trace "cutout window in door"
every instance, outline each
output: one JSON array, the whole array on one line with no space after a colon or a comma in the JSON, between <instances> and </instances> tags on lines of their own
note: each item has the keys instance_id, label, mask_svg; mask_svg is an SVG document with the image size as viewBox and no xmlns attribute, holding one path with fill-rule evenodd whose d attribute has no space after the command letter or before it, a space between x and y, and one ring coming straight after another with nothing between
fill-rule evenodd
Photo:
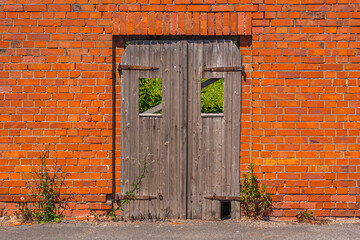
<instances>
[{"instance_id":1,"label":"cutout window in door","mask_svg":"<svg viewBox=\"0 0 360 240\"><path fill-rule=\"evenodd\" d=\"M202 79L201 82L201 113L214 113L221 114L223 113L224 97L224 79L222 78L212 78L208 79Z\"/></svg>"},{"instance_id":2,"label":"cutout window in door","mask_svg":"<svg viewBox=\"0 0 360 240\"><path fill-rule=\"evenodd\" d=\"M140 78L139 81L139 111L140 115L160 115L161 117L162 107L162 79L160 78Z\"/></svg>"}]
</instances>

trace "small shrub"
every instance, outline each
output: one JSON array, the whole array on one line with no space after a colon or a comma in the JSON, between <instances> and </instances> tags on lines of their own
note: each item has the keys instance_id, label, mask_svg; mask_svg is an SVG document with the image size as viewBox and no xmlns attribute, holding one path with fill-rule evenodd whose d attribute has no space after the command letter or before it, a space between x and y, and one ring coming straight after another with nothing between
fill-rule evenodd
<instances>
[{"instance_id":1,"label":"small shrub","mask_svg":"<svg viewBox=\"0 0 360 240\"><path fill-rule=\"evenodd\" d=\"M67 203L71 196L62 196L60 190L65 187L66 188L64 182L68 174L62 172L62 167L56 165L55 159L52 167L48 166L47 162L50 152L47 147L40 155L41 164L38 169L34 167L33 172L31 175L31 179L27 178L26 183L26 188L28 191L29 197L29 201L20 202L18 209L18 214L24 222L34 221L34 220L40 223L55 222L60 222L63 215L63 211L66 209Z\"/></svg>"},{"instance_id":2,"label":"small shrub","mask_svg":"<svg viewBox=\"0 0 360 240\"><path fill-rule=\"evenodd\" d=\"M139 191L144 178L146 177L149 172L149 166L155 161L151 159L150 158L151 154L150 153L146 153L143 161L138 160L138 163L140 167L140 172L135 181L131 186L129 190L125 193L126 197L125 199L116 200L116 207L113 205L111 209L107 212L106 217L107 220L112 219L110 220L116 221L120 220L119 219L117 213L117 211L123 211L123 209L124 205L130 203L130 200L136 200L135 194ZM100 218L95 215L95 219L97 220Z\"/></svg>"},{"instance_id":3,"label":"small shrub","mask_svg":"<svg viewBox=\"0 0 360 240\"><path fill-rule=\"evenodd\" d=\"M317 220L313 214L313 211L311 211L307 212L307 210L303 210L305 211L298 212L296 216L298 222L301 223L312 223L312 224L316 222Z\"/></svg>"},{"instance_id":4,"label":"small shrub","mask_svg":"<svg viewBox=\"0 0 360 240\"><path fill-rule=\"evenodd\" d=\"M242 185L240 196L240 201L242 205L242 209L243 209L246 216L251 218L254 220L263 219L269 216L272 212L272 200L269 193L266 192L266 184L260 189L259 184L258 178L254 175L253 170L254 166L252 162L249 168L249 175L243 174L244 179Z\"/></svg>"}]
</instances>

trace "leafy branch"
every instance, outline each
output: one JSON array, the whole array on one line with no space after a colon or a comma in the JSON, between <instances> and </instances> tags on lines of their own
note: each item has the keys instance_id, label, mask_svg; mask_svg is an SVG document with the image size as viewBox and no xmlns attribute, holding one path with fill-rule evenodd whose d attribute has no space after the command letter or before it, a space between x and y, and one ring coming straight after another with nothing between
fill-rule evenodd
<instances>
[{"instance_id":1,"label":"leafy branch","mask_svg":"<svg viewBox=\"0 0 360 240\"><path fill-rule=\"evenodd\" d=\"M253 167L254 169L254 165L252 162L249 168L249 175L243 174L244 179L243 182L240 194L240 200L243 209L246 216L251 218L254 220L263 219L269 216L272 212L272 200L269 193L265 192L267 187L265 184L262 188L259 187L259 183L258 179L254 174Z\"/></svg>"},{"instance_id":2,"label":"leafy branch","mask_svg":"<svg viewBox=\"0 0 360 240\"><path fill-rule=\"evenodd\" d=\"M68 177L69 173L62 172L62 167L57 165L54 158L52 167L47 166L47 161L50 155L50 152L47 145L44 151L40 153L41 165L37 168L33 167L33 172L31 175L31 181L26 175L26 188L29 194L29 201L26 201L19 203L18 210L19 210L18 214L22 217L23 221L28 222L35 220L40 223L53 222L60 222L63 216L63 212L67 207L67 203L71 196L71 195L63 196L60 190L65 188L65 193L67 189L65 183L65 179Z\"/></svg>"},{"instance_id":3,"label":"leafy branch","mask_svg":"<svg viewBox=\"0 0 360 240\"><path fill-rule=\"evenodd\" d=\"M126 198L124 199L115 200L117 205L115 208L113 204L113 206L107 214L106 218L108 219L110 218L115 221L118 220L118 215L115 213L118 211L124 211L123 206L126 204L130 203L130 200L136 200L135 194L139 192L142 183L144 178L146 178L146 177L149 172L149 166L155 161L150 159L151 154L147 153L146 155L145 153L145 158L143 161L139 161L140 168L140 172L138 176L136 176L135 181L131 186L129 190L125 192Z\"/></svg>"}]
</instances>

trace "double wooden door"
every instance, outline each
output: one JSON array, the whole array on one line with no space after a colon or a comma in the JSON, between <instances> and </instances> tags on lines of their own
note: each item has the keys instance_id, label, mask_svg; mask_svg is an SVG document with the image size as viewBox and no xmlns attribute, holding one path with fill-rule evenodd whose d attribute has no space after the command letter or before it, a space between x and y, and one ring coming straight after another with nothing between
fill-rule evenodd
<instances>
[{"instance_id":1,"label":"double wooden door","mask_svg":"<svg viewBox=\"0 0 360 240\"><path fill-rule=\"evenodd\" d=\"M235 44L229 40L175 40L153 41L132 41L124 51L120 65L121 77L121 192L118 197L123 198L141 173L145 160L149 163L146 176L142 181L140 189L136 194L136 200L131 200L122 213L125 218L160 218L219 219L221 214L221 201L231 201L231 218L240 218L240 204L234 199L240 192L239 177L241 88L241 56ZM201 114L201 88L205 86L201 79L224 79L224 93L223 114ZM162 79L162 103L153 111L139 113L139 81L144 78L155 78Z\"/></svg>"}]
</instances>

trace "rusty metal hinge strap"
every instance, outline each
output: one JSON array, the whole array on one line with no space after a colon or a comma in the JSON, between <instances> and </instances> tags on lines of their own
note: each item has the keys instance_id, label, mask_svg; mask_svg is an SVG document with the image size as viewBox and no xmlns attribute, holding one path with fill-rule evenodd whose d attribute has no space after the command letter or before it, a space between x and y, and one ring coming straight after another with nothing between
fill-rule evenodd
<instances>
[{"instance_id":1,"label":"rusty metal hinge strap","mask_svg":"<svg viewBox=\"0 0 360 240\"><path fill-rule=\"evenodd\" d=\"M203 198L211 200L228 201L240 201L240 197L234 196L219 196L213 195L215 196L207 196Z\"/></svg>"},{"instance_id":2,"label":"rusty metal hinge strap","mask_svg":"<svg viewBox=\"0 0 360 240\"><path fill-rule=\"evenodd\" d=\"M155 196L145 196L147 195L139 196L135 196L135 199L134 199L130 196L126 195L117 195L116 199L119 200L127 200L125 199L129 200L148 200L157 199L157 197Z\"/></svg>"},{"instance_id":3,"label":"rusty metal hinge strap","mask_svg":"<svg viewBox=\"0 0 360 240\"><path fill-rule=\"evenodd\" d=\"M204 67L204 71L221 72L225 72L240 71L244 71L243 66L235 66L231 67Z\"/></svg>"},{"instance_id":4,"label":"rusty metal hinge strap","mask_svg":"<svg viewBox=\"0 0 360 240\"><path fill-rule=\"evenodd\" d=\"M157 70L160 68L158 67L149 66L145 66L129 65L120 65L120 63L118 69L121 70Z\"/></svg>"}]
</instances>

